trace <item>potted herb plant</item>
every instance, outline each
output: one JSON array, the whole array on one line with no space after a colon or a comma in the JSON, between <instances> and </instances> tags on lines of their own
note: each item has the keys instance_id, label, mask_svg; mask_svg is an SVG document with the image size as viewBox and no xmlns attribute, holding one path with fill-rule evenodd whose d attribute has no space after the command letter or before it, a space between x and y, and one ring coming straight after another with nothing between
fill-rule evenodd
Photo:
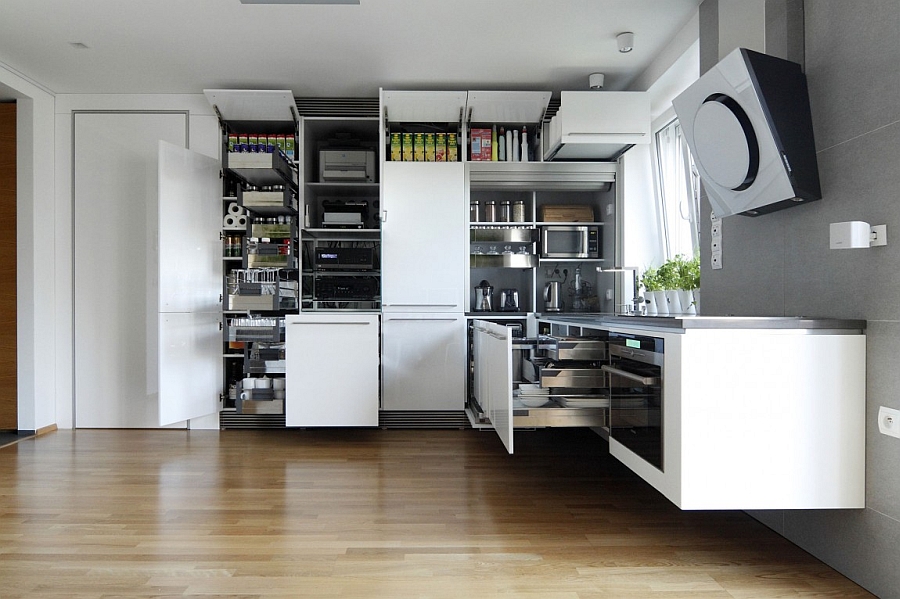
<instances>
[{"instance_id":1,"label":"potted herb plant","mask_svg":"<svg viewBox=\"0 0 900 599\"><path fill-rule=\"evenodd\" d=\"M655 315L659 314L659 305L662 289L659 283L658 274L658 269L651 267L647 267L641 277L640 282L645 291L645 301L647 305L647 315Z\"/></svg>"}]
</instances>

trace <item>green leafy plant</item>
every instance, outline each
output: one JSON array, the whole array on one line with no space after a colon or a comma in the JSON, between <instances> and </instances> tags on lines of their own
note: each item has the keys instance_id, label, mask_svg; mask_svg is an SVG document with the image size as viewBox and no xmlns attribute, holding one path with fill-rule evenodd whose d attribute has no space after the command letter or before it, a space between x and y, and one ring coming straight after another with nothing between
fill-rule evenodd
<instances>
[{"instance_id":1,"label":"green leafy plant","mask_svg":"<svg viewBox=\"0 0 900 599\"><path fill-rule=\"evenodd\" d=\"M659 291L663 289L659 282L658 273L658 269L652 267L648 267L641 276L641 284L646 291Z\"/></svg>"},{"instance_id":2,"label":"green leafy plant","mask_svg":"<svg viewBox=\"0 0 900 599\"><path fill-rule=\"evenodd\" d=\"M683 262L682 269L682 275L681 288L689 290L695 289L699 289L700 285L700 260L699 255L695 255L691 260Z\"/></svg>"},{"instance_id":3,"label":"green leafy plant","mask_svg":"<svg viewBox=\"0 0 900 599\"><path fill-rule=\"evenodd\" d=\"M699 257L695 257L690 260L679 254L663 263L655 272L655 281L658 289L667 290L687 290L699 288L700 282L700 266Z\"/></svg>"}]
</instances>

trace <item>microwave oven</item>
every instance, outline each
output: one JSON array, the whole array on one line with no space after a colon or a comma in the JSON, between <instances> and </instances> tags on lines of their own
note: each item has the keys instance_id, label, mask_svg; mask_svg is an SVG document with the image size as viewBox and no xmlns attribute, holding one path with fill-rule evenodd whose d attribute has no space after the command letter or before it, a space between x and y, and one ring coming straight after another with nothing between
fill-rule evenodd
<instances>
[{"instance_id":1,"label":"microwave oven","mask_svg":"<svg viewBox=\"0 0 900 599\"><path fill-rule=\"evenodd\" d=\"M541 228L541 258L577 258L594 259L599 258L600 233L599 226L564 225L546 225Z\"/></svg>"}]
</instances>

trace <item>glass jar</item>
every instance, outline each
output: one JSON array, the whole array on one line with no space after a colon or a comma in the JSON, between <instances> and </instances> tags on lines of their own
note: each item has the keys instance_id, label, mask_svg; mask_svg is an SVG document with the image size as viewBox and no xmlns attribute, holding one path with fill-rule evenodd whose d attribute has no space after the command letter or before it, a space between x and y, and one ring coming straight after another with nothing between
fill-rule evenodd
<instances>
[{"instance_id":1,"label":"glass jar","mask_svg":"<svg viewBox=\"0 0 900 599\"><path fill-rule=\"evenodd\" d=\"M492 200L489 200L484 203L484 222L497 222L497 207L496 202Z\"/></svg>"},{"instance_id":2,"label":"glass jar","mask_svg":"<svg viewBox=\"0 0 900 599\"><path fill-rule=\"evenodd\" d=\"M498 216L498 222L511 222L512 218L511 202L508 200L501 201Z\"/></svg>"},{"instance_id":3,"label":"glass jar","mask_svg":"<svg viewBox=\"0 0 900 599\"><path fill-rule=\"evenodd\" d=\"M512 205L512 215L511 222L525 222L525 204L524 200L516 200Z\"/></svg>"}]
</instances>

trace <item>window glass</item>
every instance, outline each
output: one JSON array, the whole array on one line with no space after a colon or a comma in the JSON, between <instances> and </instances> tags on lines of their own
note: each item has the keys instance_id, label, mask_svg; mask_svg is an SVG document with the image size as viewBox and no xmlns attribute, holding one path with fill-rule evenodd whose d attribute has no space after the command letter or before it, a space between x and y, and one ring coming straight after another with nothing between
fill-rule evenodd
<instances>
[{"instance_id":1,"label":"window glass","mask_svg":"<svg viewBox=\"0 0 900 599\"><path fill-rule=\"evenodd\" d=\"M693 257L699 249L698 217L699 213L699 176L695 167L678 121L674 119L656 133L657 184L658 196L663 232L663 244L667 259L680 254L686 257Z\"/></svg>"}]
</instances>

